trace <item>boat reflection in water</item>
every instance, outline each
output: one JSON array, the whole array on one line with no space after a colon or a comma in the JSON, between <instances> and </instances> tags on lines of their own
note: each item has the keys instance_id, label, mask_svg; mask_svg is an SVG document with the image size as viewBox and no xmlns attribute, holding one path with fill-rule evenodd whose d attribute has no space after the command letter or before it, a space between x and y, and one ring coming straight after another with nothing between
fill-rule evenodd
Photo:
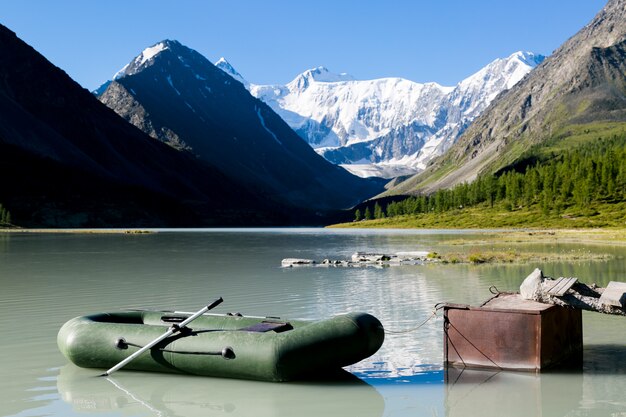
<instances>
[{"instance_id":1,"label":"boat reflection in water","mask_svg":"<svg viewBox=\"0 0 626 417\"><path fill-rule=\"evenodd\" d=\"M191 417L196 416L253 416L257 417L300 416L333 416L340 410L342 415L350 414L366 417L382 417L385 406L384 399L375 388L346 372L340 379L325 382L272 383L201 377L133 372L125 372L114 377L95 377L94 370L84 369L69 364L61 368L57 383L61 398L77 412L116 412L122 415L143 415Z\"/></svg>"}]
</instances>

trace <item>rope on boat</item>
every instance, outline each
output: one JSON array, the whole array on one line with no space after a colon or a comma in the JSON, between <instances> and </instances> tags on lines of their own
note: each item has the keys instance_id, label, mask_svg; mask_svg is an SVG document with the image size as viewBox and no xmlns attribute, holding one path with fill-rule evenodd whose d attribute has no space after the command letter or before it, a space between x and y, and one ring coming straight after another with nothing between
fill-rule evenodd
<instances>
[{"instance_id":1,"label":"rope on boat","mask_svg":"<svg viewBox=\"0 0 626 417\"><path fill-rule=\"evenodd\" d=\"M435 304L432 314L425 320L417 326L412 328L401 330L391 330L385 329L385 333L392 334L403 334L412 332L418 330L432 319L437 316L437 312L444 307L445 303L444 302ZM494 298L496 298L501 295L513 294L514 293L500 291L494 284L488 288L489 293L495 295L480 306L482 307Z\"/></svg>"},{"instance_id":2,"label":"rope on boat","mask_svg":"<svg viewBox=\"0 0 626 417\"><path fill-rule=\"evenodd\" d=\"M488 288L489 292L494 295L500 295L501 293L497 288L495 285L493 285Z\"/></svg>"},{"instance_id":3,"label":"rope on boat","mask_svg":"<svg viewBox=\"0 0 626 417\"><path fill-rule=\"evenodd\" d=\"M401 330L393 330L385 329L385 333L392 334L403 334L412 332L416 331L422 327L432 319L437 316L437 312L441 309L442 309L445 303L437 303L434 307L431 315L425 320L417 326L412 328Z\"/></svg>"}]
</instances>

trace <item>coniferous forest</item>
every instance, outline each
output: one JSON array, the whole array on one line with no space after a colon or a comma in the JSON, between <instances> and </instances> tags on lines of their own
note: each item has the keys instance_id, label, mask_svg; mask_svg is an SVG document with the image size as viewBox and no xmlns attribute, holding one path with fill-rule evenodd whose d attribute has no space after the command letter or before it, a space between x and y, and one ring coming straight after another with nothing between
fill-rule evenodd
<instances>
[{"instance_id":1,"label":"coniferous forest","mask_svg":"<svg viewBox=\"0 0 626 417\"><path fill-rule=\"evenodd\" d=\"M483 204L493 208L494 206L509 211L539 206L544 216L560 214L563 210L574 207L583 211L592 209L593 203L617 203L625 201L626 191L626 134L606 139L602 138L565 152L538 157L530 151L527 157L513 167L495 174L481 176L473 182L461 184L451 189L442 189L430 195L413 196L400 201L390 202L383 207L377 202L370 206L355 210L355 221L428 213L439 213L466 208Z\"/></svg>"}]
</instances>

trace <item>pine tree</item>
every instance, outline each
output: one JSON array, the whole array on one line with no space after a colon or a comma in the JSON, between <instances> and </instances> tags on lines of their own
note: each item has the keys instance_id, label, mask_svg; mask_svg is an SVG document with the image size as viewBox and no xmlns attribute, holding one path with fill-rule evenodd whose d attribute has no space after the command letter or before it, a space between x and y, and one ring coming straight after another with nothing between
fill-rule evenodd
<instances>
[{"instance_id":1,"label":"pine tree","mask_svg":"<svg viewBox=\"0 0 626 417\"><path fill-rule=\"evenodd\" d=\"M363 218L361 211L357 208L354 213L354 217L355 215L354 221L361 221Z\"/></svg>"},{"instance_id":2,"label":"pine tree","mask_svg":"<svg viewBox=\"0 0 626 417\"><path fill-rule=\"evenodd\" d=\"M11 224L11 216L9 211L1 204L0 205L0 226L10 226Z\"/></svg>"},{"instance_id":3,"label":"pine tree","mask_svg":"<svg viewBox=\"0 0 626 417\"><path fill-rule=\"evenodd\" d=\"M462 183L451 189L439 190L429 195L423 195L388 204L384 210L376 204L365 216L380 218L385 216L414 215L431 212L440 212L487 203L492 207L499 202L504 209L512 209L520 205L528 207L535 205L546 215L558 214L572 206L584 208L597 201L611 202L624 201L626 194L626 134L608 139L601 139L564 152L558 155L553 152L548 155L542 155L540 147L538 153L529 152L528 157L538 157L538 162L533 166L529 166L523 173L510 169L497 175L484 175L470 183Z\"/></svg>"},{"instance_id":4,"label":"pine tree","mask_svg":"<svg viewBox=\"0 0 626 417\"><path fill-rule=\"evenodd\" d=\"M364 216L365 220L372 220L372 214L370 210L369 206L365 208Z\"/></svg>"},{"instance_id":5,"label":"pine tree","mask_svg":"<svg viewBox=\"0 0 626 417\"><path fill-rule=\"evenodd\" d=\"M376 219L380 219L385 217L385 214L382 209L379 203L377 202L376 201L374 208L374 218Z\"/></svg>"}]
</instances>

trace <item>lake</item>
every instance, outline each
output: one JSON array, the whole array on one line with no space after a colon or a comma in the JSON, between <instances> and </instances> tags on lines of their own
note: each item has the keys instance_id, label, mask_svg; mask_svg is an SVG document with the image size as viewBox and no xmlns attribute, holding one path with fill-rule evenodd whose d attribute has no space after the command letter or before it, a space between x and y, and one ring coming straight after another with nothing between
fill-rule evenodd
<instances>
[{"instance_id":1,"label":"lake","mask_svg":"<svg viewBox=\"0 0 626 417\"><path fill-rule=\"evenodd\" d=\"M584 312L584 361L582 371L535 373L448 370L448 384L443 366L443 327L441 314L422 325L432 315L434 306L442 301L478 305L490 297L489 289L493 284L501 291L516 291L524 278L538 266L550 277L575 276L582 281L603 286L612 280L626 281L626 248L575 244L518 244L517 250L590 251L615 255L611 260L547 263L540 265L415 265L356 268L318 267L280 268L282 258L347 259L355 252L447 251L460 233L470 234L477 232L422 230L227 229L219 230L165 230L148 234L0 234L0 322L3 333L1 346L0 416L74 416L92 414L103 416L555 416L626 416L626 318ZM108 378L97 377L99 370L77 368L59 353L55 337L62 324L74 316L133 307L195 311L220 296L226 300L213 311L317 320L348 311L365 311L379 318L387 331L383 347L372 357L346 369L358 377L354 381L272 383L121 371Z\"/></svg>"}]
</instances>

